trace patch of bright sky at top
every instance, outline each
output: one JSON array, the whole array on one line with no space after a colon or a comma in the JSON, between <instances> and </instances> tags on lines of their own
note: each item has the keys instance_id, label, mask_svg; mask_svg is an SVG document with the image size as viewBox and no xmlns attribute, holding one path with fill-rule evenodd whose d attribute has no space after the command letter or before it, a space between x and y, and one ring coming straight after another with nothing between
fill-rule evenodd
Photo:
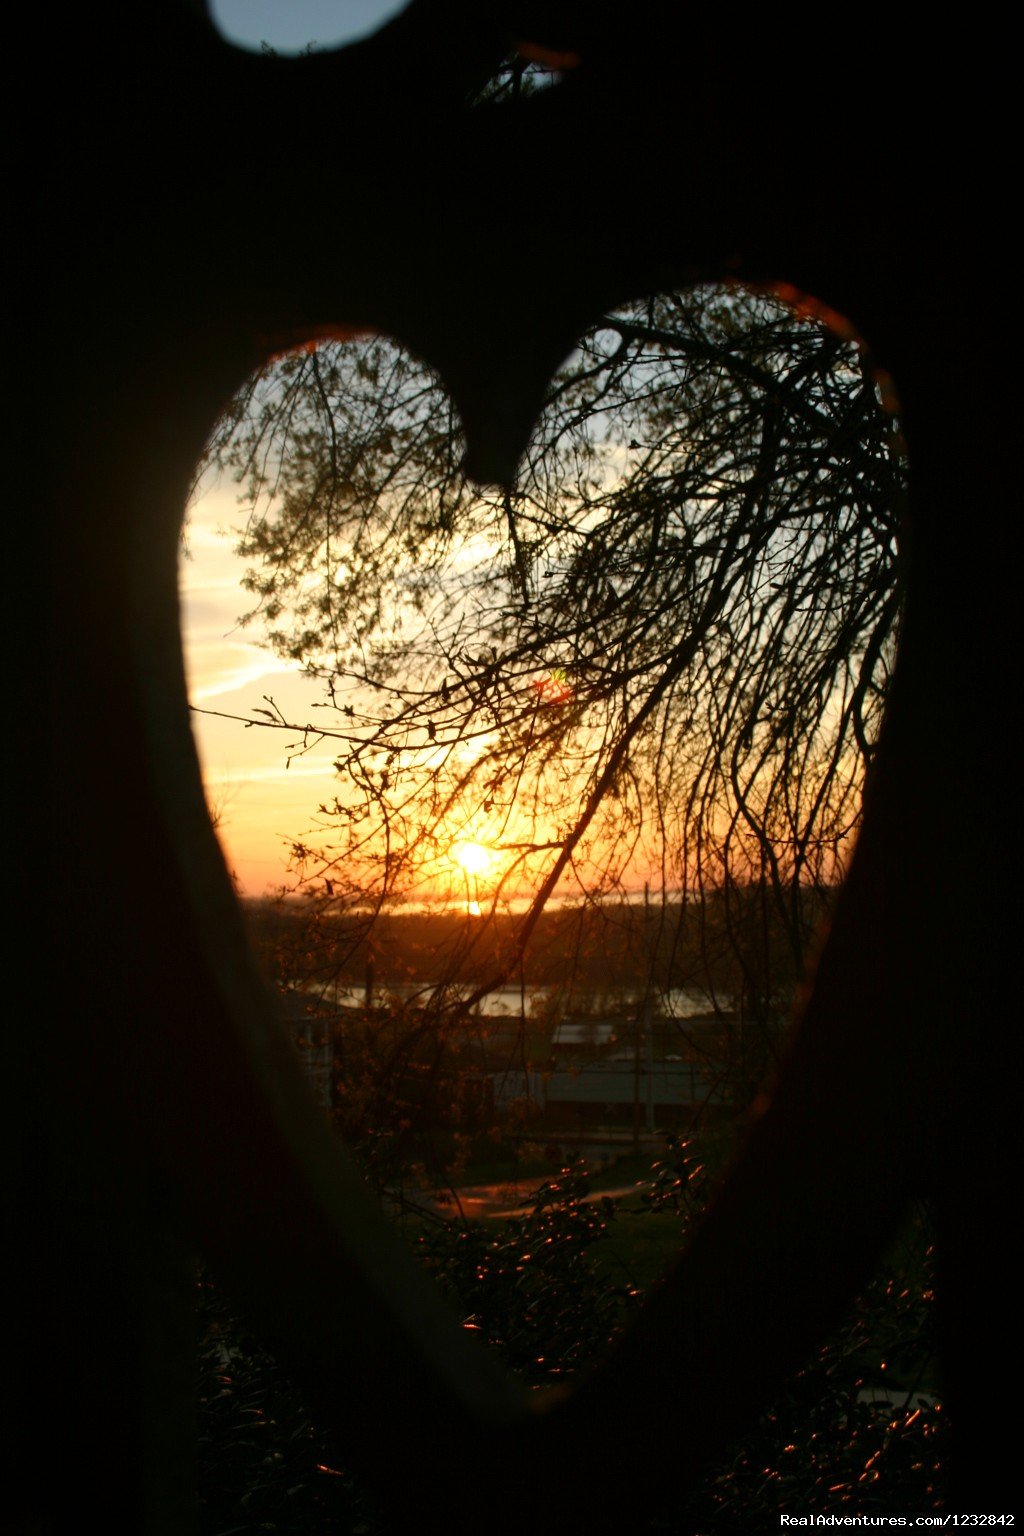
<instances>
[{"instance_id":1,"label":"patch of bright sky at top","mask_svg":"<svg viewBox=\"0 0 1024 1536\"><path fill-rule=\"evenodd\" d=\"M371 34L405 8L406 0L208 0L210 14L221 35L237 46L259 53L264 43L282 54L297 54L313 43L319 51L340 47Z\"/></svg>"}]
</instances>

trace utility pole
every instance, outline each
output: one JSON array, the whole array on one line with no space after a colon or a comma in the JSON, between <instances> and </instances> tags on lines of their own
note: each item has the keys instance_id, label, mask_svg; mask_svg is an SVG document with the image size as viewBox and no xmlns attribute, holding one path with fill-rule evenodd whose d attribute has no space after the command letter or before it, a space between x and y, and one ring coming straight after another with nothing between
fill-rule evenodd
<instances>
[{"instance_id":1,"label":"utility pole","mask_svg":"<svg viewBox=\"0 0 1024 1536\"><path fill-rule=\"evenodd\" d=\"M632 1117L632 1148L634 1156L638 1155L640 1143L640 1104L639 1091L641 1048L641 1027L643 1010L641 1006L634 1020L634 1063Z\"/></svg>"},{"instance_id":2,"label":"utility pole","mask_svg":"<svg viewBox=\"0 0 1024 1536\"><path fill-rule=\"evenodd\" d=\"M654 1129L653 1074L653 1043L650 1006L652 962L649 934L649 884L645 881L644 892L644 940L645 974L643 997L634 1025L634 1063L632 1137L634 1156L640 1152L640 1091L641 1053L646 1046L646 1129L650 1134Z\"/></svg>"},{"instance_id":3,"label":"utility pole","mask_svg":"<svg viewBox=\"0 0 1024 1536\"><path fill-rule=\"evenodd\" d=\"M653 1034L651 1001L653 958L651 950L650 935L649 886L645 881L644 892L644 942L646 961L646 974L643 1013L643 1020L646 1039L647 1055L647 1130L650 1135L655 1130L653 1089L654 1067Z\"/></svg>"}]
</instances>

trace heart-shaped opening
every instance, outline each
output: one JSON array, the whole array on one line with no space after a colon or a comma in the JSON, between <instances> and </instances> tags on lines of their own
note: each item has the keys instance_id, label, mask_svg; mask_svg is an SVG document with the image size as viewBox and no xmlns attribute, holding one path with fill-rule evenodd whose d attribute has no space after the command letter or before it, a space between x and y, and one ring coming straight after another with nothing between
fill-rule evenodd
<instances>
[{"instance_id":1,"label":"heart-shaped opening","mask_svg":"<svg viewBox=\"0 0 1024 1536\"><path fill-rule=\"evenodd\" d=\"M787 1046L801 983L852 852L893 664L900 607L905 465L890 396L858 338L815 306L728 286L661 295L602 315L552 381L541 418L511 486L487 490L465 480L459 424L437 377L390 339L369 335L283 355L246 385L212 436L182 572L192 699L211 802L258 948L313 1086L373 1184L478 1331L532 1382L559 1380L596 1357L678 1250L758 1113ZM579 1306L564 1305L581 1272L589 1276Z\"/></svg>"}]
</instances>

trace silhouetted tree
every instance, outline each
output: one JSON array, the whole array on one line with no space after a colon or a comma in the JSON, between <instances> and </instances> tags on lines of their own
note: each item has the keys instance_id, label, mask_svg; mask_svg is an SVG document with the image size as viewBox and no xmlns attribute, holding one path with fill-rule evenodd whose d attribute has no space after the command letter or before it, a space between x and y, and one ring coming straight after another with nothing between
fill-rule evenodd
<instances>
[{"instance_id":1,"label":"silhouetted tree","mask_svg":"<svg viewBox=\"0 0 1024 1536\"><path fill-rule=\"evenodd\" d=\"M531 897L491 981L516 970L544 904L555 894L591 901L649 884L665 897L660 924L697 925L709 944L729 946L743 1010L768 1035L798 968L824 892L840 877L857 823L892 662L900 602L900 523L904 473L897 427L863 347L842 327L747 290L703 288L629 304L602 317L557 374L513 487L482 489L464 478L459 423L432 373L387 338L369 337L288 355L251 380L218 426L208 457L241 481L249 510L241 540L252 610L273 648L324 683L316 726L295 723L294 753L331 741L338 789L319 809L321 835L296 846L296 859L327 910L367 909L447 883L486 912L523 890ZM473 843L488 851L478 870L456 871L451 850Z\"/></svg>"}]
</instances>

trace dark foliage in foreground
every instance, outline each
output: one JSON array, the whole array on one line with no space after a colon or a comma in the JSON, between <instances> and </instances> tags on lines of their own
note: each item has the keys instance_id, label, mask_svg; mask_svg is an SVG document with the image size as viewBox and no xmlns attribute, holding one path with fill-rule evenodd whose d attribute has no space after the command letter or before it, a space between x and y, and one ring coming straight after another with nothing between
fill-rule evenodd
<instances>
[{"instance_id":1,"label":"dark foliage in foreground","mask_svg":"<svg viewBox=\"0 0 1024 1536\"><path fill-rule=\"evenodd\" d=\"M650 1533L693 1531L713 1536L773 1529L780 1514L921 1512L942 1508L946 1416L931 1399L932 1256L926 1214L918 1211L879 1277L863 1293L847 1322L792 1381L773 1408L674 1511L651 1515ZM601 1354L637 1299L634 1293L610 1282L594 1255L616 1213L610 1198L587 1202L587 1170L579 1163L537 1189L527 1210L500 1225L450 1220L429 1223L414 1240L425 1263L477 1331L527 1380L540 1384L575 1373ZM300 1397L274 1362L232 1319L214 1287L200 1284L202 1350L200 1467L202 1536L273 1532L384 1536L385 1524L339 1461L339 1448L314 1425ZM675 1210L684 1226L697 1215L705 1197L704 1171L691 1143L671 1140L665 1160L654 1168L647 1202L652 1214ZM888 1382L887 1403L861 1401L860 1393ZM634 1479L642 1502L642 1469L622 1469Z\"/></svg>"},{"instance_id":2,"label":"dark foliage in foreground","mask_svg":"<svg viewBox=\"0 0 1024 1536\"><path fill-rule=\"evenodd\" d=\"M591 1248L606 1235L608 1220L614 1217L615 1203L608 1197L588 1203L589 1186L585 1166L579 1162L536 1190L529 1210L501 1224L447 1223L430 1229L417 1242L424 1263L465 1314L464 1326L480 1333L511 1367L531 1382L544 1383L574 1372L601 1354L620 1325L621 1302L631 1294L603 1280L592 1264Z\"/></svg>"},{"instance_id":3,"label":"dark foliage in foreground","mask_svg":"<svg viewBox=\"0 0 1024 1536\"><path fill-rule=\"evenodd\" d=\"M917 1394L931 1380L931 1251L920 1219L906 1237L903 1250L861 1296L846 1324L789 1384L772 1409L687 1500L684 1509L695 1529L713 1536L775 1528L779 1515L917 1513L943 1508L945 1489L943 1469L948 1437L946 1416L932 1393ZM678 1519L652 1530L679 1530ZM875 1401L861 1401L861 1393L875 1388Z\"/></svg>"},{"instance_id":4,"label":"dark foliage in foreground","mask_svg":"<svg viewBox=\"0 0 1024 1536\"><path fill-rule=\"evenodd\" d=\"M275 1362L239 1322L216 1287L204 1278L198 1285L200 1349L198 1476L199 1490L199 1528L204 1536L236 1536L259 1532L315 1533L336 1532L344 1536L367 1536L381 1529L369 1498L357 1489L351 1476L336 1464L337 1449L330 1437L315 1426L301 1396Z\"/></svg>"}]
</instances>

